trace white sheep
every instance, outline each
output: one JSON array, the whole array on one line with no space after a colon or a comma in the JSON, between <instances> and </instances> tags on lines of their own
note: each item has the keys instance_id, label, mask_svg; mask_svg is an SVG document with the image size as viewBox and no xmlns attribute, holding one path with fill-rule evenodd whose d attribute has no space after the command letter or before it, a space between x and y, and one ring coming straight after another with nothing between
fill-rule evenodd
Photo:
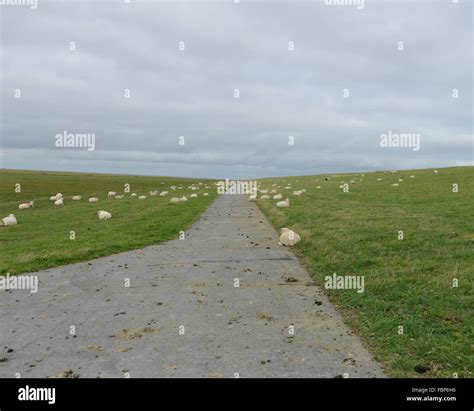
<instances>
[{"instance_id":1,"label":"white sheep","mask_svg":"<svg viewBox=\"0 0 474 411\"><path fill-rule=\"evenodd\" d=\"M299 235L295 232L287 228L282 228L280 231L280 240L279 244L281 245L288 246L293 246L298 243L301 239L300 235Z\"/></svg>"},{"instance_id":2,"label":"white sheep","mask_svg":"<svg viewBox=\"0 0 474 411\"><path fill-rule=\"evenodd\" d=\"M391 185L391 186L396 187L400 186L399 185L398 183L394 183L392 184Z\"/></svg>"},{"instance_id":3,"label":"white sheep","mask_svg":"<svg viewBox=\"0 0 474 411\"><path fill-rule=\"evenodd\" d=\"M13 214L11 214L6 217L1 219L0 222L0 226L9 226L16 225L17 223L16 216Z\"/></svg>"},{"instance_id":4,"label":"white sheep","mask_svg":"<svg viewBox=\"0 0 474 411\"><path fill-rule=\"evenodd\" d=\"M54 202L54 205L58 206L60 205L64 205L64 199L62 198L60 198Z\"/></svg>"},{"instance_id":5,"label":"white sheep","mask_svg":"<svg viewBox=\"0 0 474 411\"><path fill-rule=\"evenodd\" d=\"M296 190L298 191L293 191L293 195L296 196L300 196L304 193L303 192L302 190Z\"/></svg>"},{"instance_id":6,"label":"white sheep","mask_svg":"<svg viewBox=\"0 0 474 411\"><path fill-rule=\"evenodd\" d=\"M257 195L255 194L253 194L249 196L249 201L256 201L257 199Z\"/></svg>"},{"instance_id":7,"label":"white sheep","mask_svg":"<svg viewBox=\"0 0 474 411\"><path fill-rule=\"evenodd\" d=\"M137 198L140 200L143 200L147 198L145 195L141 195Z\"/></svg>"},{"instance_id":8,"label":"white sheep","mask_svg":"<svg viewBox=\"0 0 474 411\"><path fill-rule=\"evenodd\" d=\"M18 208L21 209L28 209L33 208L34 204L34 201L31 201L27 203L21 203Z\"/></svg>"},{"instance_id":9,"label":"white sheep","mask_svg":"<svg viewBox=\"0 0 474 411\"><path fill-rule=\"evenodd\" d=\"M317 186L316 189L321 189L321 186Z\"/></svg>"},{"instance_id":10,"label":"white sheep","mask_svg":"<svg viewBox=\"0 0 474 411\"><path fill-rule=\"evenodd\" d=\"M195 198L199 196L198 195L194 193L190 195L191 198Z\"/></svg>"},{"instance_id":11,"label":"white sheep","mask_svg":"<svg viewBox=\"0 0 474 411\"><path fill-rule=\"evenodd\" d=\"M157 196L158 192L157 190L153 191L149 191L150 196Z\"/></svg>"},{"instance_id":12,"label":"white sheep","mask_svg":"<svg viewBox=\"0 0 474 411\"><path fill-rule=\"evenodd\" d=\"M103 210L97 212L97 215L100 220L103 220L112 218L112 217L111 213Z\"/></svg>"},{"instance_id":13,"label":"white sheep","mask_svg":"<svg viewBox=\"0 0 474 411\"><path fill-rule=\"evenodd\" d=\"M72 200L75 201L80 201L82 198L82 196L78 195L76 195L72 197Z\"/></svg>"},{"instance_id":14,"label":"white sheep","mask_svg":"<svg viewBox=\"0 0 474 411\"><path fill-rule=\"evenodd\" d=\"M158 195L163 197L167 195L168 193L168 191L164 191L160 193L160 194Z\"/></svg>"},{"instance_id":15,"label":"white sheep","mask_svg":"<svg viewBox=\"0 0 474 411\"><path fill-rule=\"evenodd\" d=\"M434 170L434 174L438 175L436 174L438 174L438 170Z\"/></svg>"},{"instance_id":16,"label":"white sheep","mask_svg":"<svg viewBox=\"0 0 474 411\"><path fill-rule=\"evenodd\" d=\"M95 203L99 201L99 198L95 197L92 197L88 199L89 203Z\"/></svg>"},{"instance_id":17,"label":"white sheep","mask_svg":"<svg viewBox=\"0 0 474 411\"><path fill-rule=\"evenodd\" d=\"M108 198L112 198L116 196L117 194L117 192L111 191L109 191L108 194Z\"/></svg>"},{"instance_id":18,"label":"white sheep","mask_svg":"<svg viewBox=\"0 0 474 411\"><path fill-rule=\"evenodd\" d=\"M415 175L410 175L410 178L415 178Z\"/></svg>"},{"instance_id":19,"label":"white sheep","mask_svg":"<svg viewBox=\"0 0 474 411\"><path fill-rule=\"evenodd\" d=\"M63 197L62 193L57 193L55 197L55 200L57 200L61 198L63 198Z\"/></svg>"},{"instance_id":20,"label":"white sheep","mask_svg":"<svg viewBox=\"0 0 474 411\"><path fill-rule=\"evenodd\" d=\"M116 194L115 199L123 199L124 197L124 195L117 195Z\"/></svg>"},{"instance_id":21,"label":"white sheep","mask_svg":"<svg viewBox=\"0 0 474 411\"><path fill-rule=\"evenodd\" d=\"M132 197L137 197L137 194L136 193L132 193L131 196Z\"/></svg>"},{"instance_id":22,"label":"white sheep","mask_svg":"<svg viewBox=\"0 0 474 411\"><path fill-rule=\"evenodd\" d=\"M282 194L277 194L273 196L273 199L276 200L281 200L283 198Z\"/></svg>"},{"instance_id":23,"label":"white sheep","mask_svg":"<svg viewBox=\"0 0 474 411\"><path fill-rule=\"evenodd\" d=\"M170 203L172 204L176 204L181 202L180 198L179 198L174 197L170 199Z\"/></svg>"},{"instance_id":24,"label":"white sheep","mask_svg":"<svg viewBox=\"0 0 474 411\"><path fill-rule=\"evenodd\" d=\"M205 192L204 194L203 192L203 196L209 196L209 193Z\"/></svg>"},{"instance_id":25,"label":"white sheep","mask_svg":"<svg viewBox=\"0 0 474 411\"><path fill-rule=\"evenodd\" d=\"M48 199L50 199L50 201L55 201L57 199L56 196L52 196Z\"/></svg>"},{"instance_id":26,"label":"white sheep","mask_svg":"<svg viewBox=\"0 0 474 411\"><path fill-rule=\"evenodd\" d=\"M260 199L263 200L269 199L272 198L268 195L265 194L261 196Z\"/></svg>"},{"instance_id":27,"label":"white sheep","mask_svg":"<svg viewBox=\"0 0 474 411\"><path fill-rule=\"evenodd\" d=\"M277 202L276 206L282 208L290 207L289 206L289 199L287 198L286 200Z\"/></svg>"},{"instance_id":28,"label":"white sheep","mask_svg":"<svg viewBox=\"0 0 474 411\"><path fill-rule=\"evenodd\" d=\"M187 199L186 196L183 195L180 199L181 202L185 202L189 200Z\"/></svg>"}]
</instances>

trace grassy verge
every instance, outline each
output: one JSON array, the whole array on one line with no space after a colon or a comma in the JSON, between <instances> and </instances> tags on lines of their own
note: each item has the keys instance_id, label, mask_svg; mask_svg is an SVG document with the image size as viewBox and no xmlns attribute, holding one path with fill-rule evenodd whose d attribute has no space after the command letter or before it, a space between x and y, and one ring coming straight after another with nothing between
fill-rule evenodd
<instances>
[{"instance_id":1,"label":"grassy verge","mask_svg":"<svg viewBox=\"0 0 474 411\"><path fill-rule=\"evenodd\" d=\"M377 173L334 175L328 182L321 176L292 177L260 180L261 188L271 188L273 183L282 187L277 191L290 199L290 207L286 209L275 208L276 200L258 200L259 206L276 228L290 227L302 236L302 241L295 247L295 251L305 264L318 284L324 287L325 277L333 274L365 276L365 292L359 294L354 290L327 290L328 295L343 313L348 324L362 336L377 359L384 363L392 376L420 376L415 370L416 365L427 365L430 369L422 376L449 377L474 377L474 167L460 167L439 170L439 175L430 170L401 171L396 173ZM292 197L292 190L307 189L301 197ZM345 193L340 187L343 181L349 184L349 192ZM453 184L458 184L459 192L453 193ZM404 240L399 240L399 231L403 231ZM399 326L403 326L403 334L399 335ZM284 188L290 182L291 190ZM453 286L457 278L458 286Z\"/></svg>"},{"instance_id":2,"label":"grassy verge","mask_svg":"<svg viewBox=\"0 0 474 411\"><path fill-rule=\"evenodd\" d=\"M0 219L11 213L17 216L18 226L0 227L0 274L17 274L90 259L158 243L178 237L180 231L186 230L216 198L217 194L212 181L200 180L213 188L190 191L187 187L199 180L169 178L111 175L1 170L0 175ZM107 199L108 191L122 192L125 184L129 184L131 192L148 196L144 201L127 195L123 200ZM48 198L60 191L65 197L65 206L55 206ZM169 203L169 197L187 195L189 202L174 205ZM100 221L95 214L101 209L112 213L112 219ZM18 210L18 203L35 200L35 208L26 210ZM166 197L151 197L148 190L170 191ZM99 196L100 202L93 204L88 203L88 197ZM82 201L76 202L70 199L72 195L82 195ZM171 191L170 185L183 186L182 190ZM21 193L15 193L15 184L21 184ZM199 193L197 198L189 198L192 192ZM75 231L75 240L71 240L71 231ZM209 197L201 196L208 191Z\"/></svg>"}]
</instances>

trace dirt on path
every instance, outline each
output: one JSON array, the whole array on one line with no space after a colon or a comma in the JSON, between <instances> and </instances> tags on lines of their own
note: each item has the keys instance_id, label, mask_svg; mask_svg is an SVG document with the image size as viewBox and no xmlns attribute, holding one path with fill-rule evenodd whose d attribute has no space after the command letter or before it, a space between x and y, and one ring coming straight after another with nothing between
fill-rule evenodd
<instances>
[{"instance_id":1,"label":"dirt on path","mask_svg":"<svg viewBox=\"0 0 474 411\"><path fill-rule=\"evenodd\" d=\"M320 288L316 286L290 249L278 245L278 235L256 206L244 196L225 195L219 197L186 234L185 239L172 241L158 245L30 274L39 276L38 293L22 290L0 290L0 377L67 377L259 377L384 377L382 369L362 345L360 339L349 331Z\"/></svg>"}]
</instances>

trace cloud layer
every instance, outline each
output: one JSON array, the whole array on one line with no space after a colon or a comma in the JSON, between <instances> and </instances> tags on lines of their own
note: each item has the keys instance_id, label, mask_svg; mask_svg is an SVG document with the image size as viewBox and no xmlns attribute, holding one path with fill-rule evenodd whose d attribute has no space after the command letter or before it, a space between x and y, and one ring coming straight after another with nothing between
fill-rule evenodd
<instances>
[{"instance_id":1,"label":"cloud layer","mask_svg":"<svg viewBox=\"0 0 474 411\"><path fill-rule=\"evenodd\" d=\"M24 6L0 6L2 39L1 120L1 167L187 176L240 178L363 170L433 167L473 164L472 109L472 4L443 1L410 1L406 2L366 1L363 10L353 6L327 6L324 1L281 2L273 1L175 1L100 1L39 1L37 10ZM55 135L62 132L96 134L96 151L55 148ZM380 134L389 133L420 133L421 150L380 147ZM21 98L15 98L15 89L21 89ZM124 89L130 89L130 98L125 98ZM453 98L453 89L458 89L458 98ZM179 136L184 136L184 145L179 144Z\"/></svg>"}]
</instances>

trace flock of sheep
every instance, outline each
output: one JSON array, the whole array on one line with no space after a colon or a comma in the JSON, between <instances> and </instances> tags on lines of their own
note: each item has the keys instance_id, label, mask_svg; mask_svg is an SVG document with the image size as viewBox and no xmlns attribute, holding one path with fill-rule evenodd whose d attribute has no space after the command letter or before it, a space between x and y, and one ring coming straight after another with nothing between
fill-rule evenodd
<instances>
[{"instance_id":1,"label":"flock of sheep","mask_svg":"<svg viewBox=\"0 0 474 411\"><path fill-rule=\"evenodd\" d=\"M13 214L9 214L8 216L1 219L0 222L0 226L10 226L18 224L17 217ZM64 206L65 200L62 193L57 193L56 195L49 197L50 201L53 201L55 206ZM109 211L101 210L96 213L99 220L106 220L112 218L112 215ZM109 199L113 198L119 200L123 199L126 195L124 193L120 193L113 191L109 191L107 195ZM180 197L173 197L169 200L171 204L175 204L188 201L188 198L184 194ZM34 208L34 201L30 201L28 202L20 203L18 207L19 210L24 210ZM164 197L168 195L170 191L162 191L161 193L157 190L149 191L150 196L159 196ZM192 184L187 188L193 191L198 190L203 186L203 182ZM148 197L145 195L139 195L136 193L131 193L130 197L136 197L140 200L144 200ZM81 201L83 196L74 194L71 198L72 201ZM100 199L97 197L90 197L88 200L89 203L97 203ZM184 189L183 187L173 185L168 188L172 191ZM192 193L189 198L194 198L198 197L198 193ZM209 196L209 192L204 192L202 196ZM205 190L212 187L204 185Z\"/></svg>"},{"instance_id":2,"label":"flock of sheep","mask_svg":"<svg viewBox=\"0 0 474 411\"><path fill-rule=\"evenodd\" d=\"M250 201L255 201L259 198L257 196L259 192L260 194L259 200L267 200L271 199L276 200L283 200L283 195L277 192L282 189L282 186L275 183L269 189L259 189L248 197ZM302 238L297 233L287 228L282 228L280 234L280 245L292 246L299 242ZM285 208L290 206L289 197L285 200L276 202L276 207ZM307 189L302 189L293 191L293 197L299 197L305 193ZM398 183L403 182L402 178L398 178L398 182L390 184L395 187L401 185ZM284 189L287 190L291 190L291 183L287 183ZM361 174L359 181L363 183L365 174ZM338 188L344 188L346 183L342 181ZM394 174L398 171L385 171L386 174ZM332 177L325 177L324 181L330 181ZM350 180L350 184L356 184L356 180ZM438 176L438 170L433 170L434 174ZM317 185L315 189L321 189L321 185ZM415 175L410 175L410 178L415 178ZM382 178L377 178L377 181L382 181ZM287 182L282 179L283 184ZM318 178L314 181L318 182Z\"/></svg>"}]
</instances>

